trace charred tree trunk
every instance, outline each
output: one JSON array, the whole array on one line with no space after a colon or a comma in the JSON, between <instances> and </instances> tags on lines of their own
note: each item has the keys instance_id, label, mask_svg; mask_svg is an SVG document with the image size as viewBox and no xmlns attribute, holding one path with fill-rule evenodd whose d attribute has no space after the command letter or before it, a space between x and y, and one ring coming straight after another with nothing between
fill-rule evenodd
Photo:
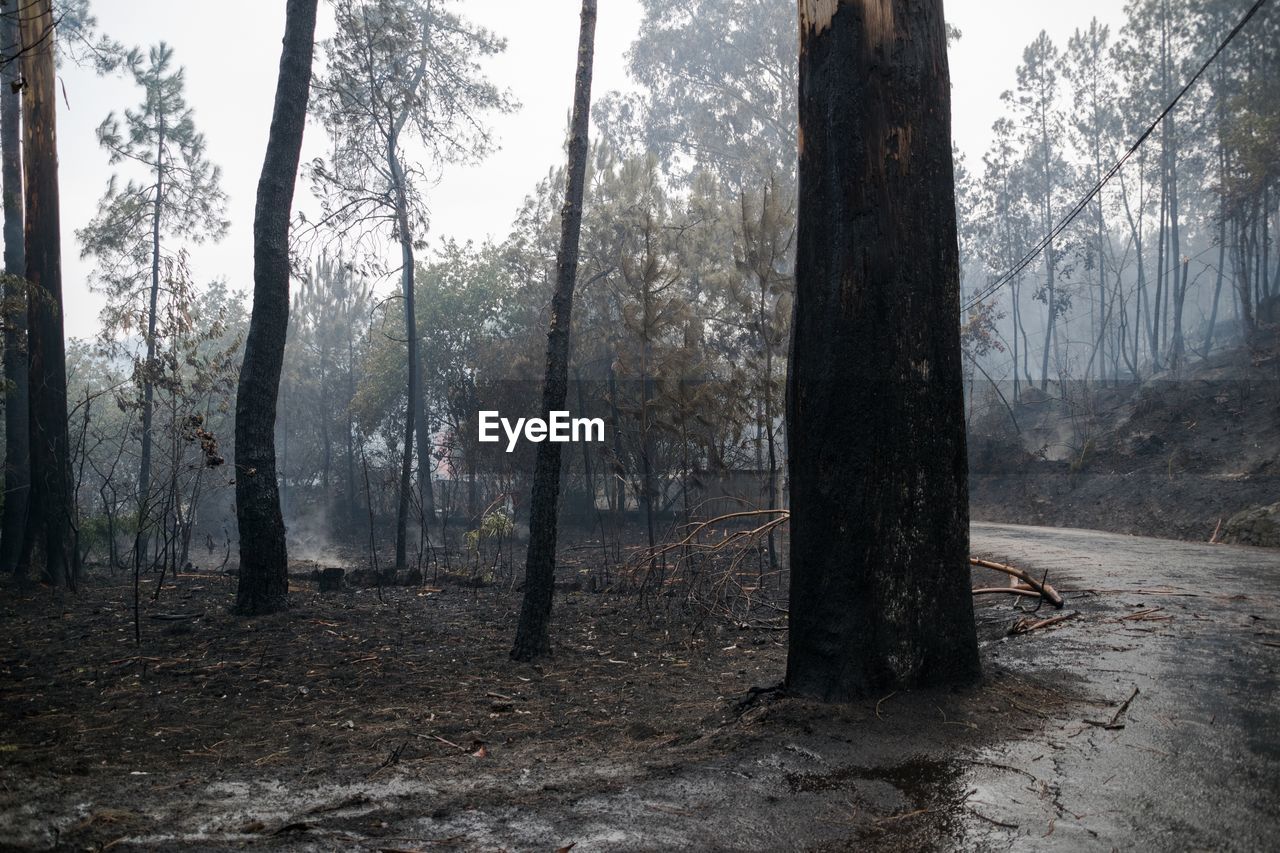
<instances>
[{"instance_id":1,"label":"charred tree trunk","mask_svg":"<svg viewBox=\"0 0 1280 853\"><path fill-rule=\"evenodd\" d=\"M322 347L319 357L319 372L320 384L319 393L320 409L317 413L320 428L322 456L321 463L321 484L325 499L324 509L327 515L332 500L331 479L333 449L330 428L332 408L329 389L329 378L327 348Z\"/></svg>"},{"instance_id":2,"label":"charred tree trunk","mask_svg":"<svg viewBox=\"0 0 1280 853\"><path fill-rule=\"evenodd\" d=\"M980 674L967 564L968 504L959 313L959 271L951 150L949 74L941 0L803 0L800 4L799 193L795 320L787 408L792 517L790 635L786 687L801 695L839 701L899 687L972 681Z\"/></svg>"},{"instance_id":3,"label":"charred tree trunk","mask_svg":"<svg viewBox=\"0 0 1280 853\"><path fill-rule=\"evenodd\" d=\"M414 285L415 258L404 173L392 141L388 148L389 163L397 195L397 218L402 254L402 290L406 329L408 370L407 405L401 503L397 518L396 570L407 570L407 528L410 478L416 443L419 507L421 515L420 535L424 540L428 533L428 524L434 513L434 495L431 483L430 435L422 377L421 349L417 330Z\"/></svg>"},{"instance_id":4,"label":"charred tree trunk","mask_svg":"<svg viewBox=\"0 0 1280 853\"><path fill-rule=\"evenodd\" d=\"M19 11L23 60L23 139L25 194L25 237L26 277L29 285L28 316L29 423L31 479L27 528L22 558L52 584L74 584L73 511L67 415L67 386L61 286L60 223L56 125L56 73L53 48L55 23L51 0L28 0Z\"/></svg>"},{"instance_id":5,"label":"charred tree trunk","mask_svg":"<svg viewBox=\"0 0 1280 853\"><path fill-rule=\"evenodd\" d=\"M345 410L346 450L346 475L347 517L350 532L354 534L360 527L360 508L356 490L355 461L354 457L356 440L354 418L352 412L352 407L355 397L355 388L354 325L348 331L347 393Z\"/></svg>"},{"instance_id":6,"label":"charred tree trunk","mask_svg":"<svg viewBox=\"0 0 1280 853\"><path fill-rule=\"evenodd\" d=\"M418 430L416 422L419 412L419 397L421 393L420 365L414 293L414 249L408 214L403 172L396 149L396 136L392 135L387 142L387 160L396 195L397 228L402 258L401 283L407 346L408 375L402 461L396 523L395 571L407 570L407 537L409 512L412 496L411 492L415 434ZM420 478L429 468L426 460L419 459Z\"/></svg>"},{"instance_id":7,"label":"charred tree trunk","mask_svg":"<svg viewBox=\"0 0 1280 853\"><path fill-rule=\"evenodd\" d=\"M1181 254L1180 215L1178 187L1177 149L1173 148L1169 157L1170 208L1170 257L1168 263L1170 274L1170 295L1173 301L1172 314L1173 330L1165 335L1168 342L1169 366L1175 369L1181 366L1184 354L1183 314L1187 284L1187 263ZM1164 122L1168 132L1172 137L1174 117L1171 113Z\"/></svg>"},{"instance_id":8,"label":"charred tree trunk","mask_svg":"<svg viewBox=\"0 0 1280 853\"><path fill-rule=\"evenodd\" d=\"M137 501L138 511L138 529L136 541L141 563L145 566L148 561L149 523L151 464L153 449L154 385L152 379L157 347L156 332L160 277L161 222L165 189L165 175L164 158L166 137L164 115L159 118L158 140L156 148L155 187L152 216L151 279L148 305L146 347L146 359L143 369L143 398L142 427Z\"/></svg>"},{"instance_id":9,"label":"charred tree trunk","mask_svg":"<svg viewBox=\"0 0 1280 853\"><path fill-rule=\"evenodd\" d=\"M1041 367L1040 390L1046 391L1049 380L1049 366L1051 346L1056 329L1056 320L1058 312L1055 276L1056 263L1054 242L1050 240L1045 249L1046 288L1045 295L1047 315ZM1048 164L1050 156L1047 130L1044 137L1044 147L1046 194L1043 206L1044 215L1042 221L1046 230L1053 227L1051 207L1052 187Z\"/></svg>"},{"instance_id":10,"label":"charred tree trunk","mask_svg":"<svg viewBox=\"0 0 1280 853\"><path fill-rule=\"evenodd\" d=\"M1225 276L1226 250L1226 232L1225 215L1220 212L1219 216L1218 231L1219 248L1214 290L1211 306L1211 310L1206 329L1203 359L1207 360L1212 352L1215 331L1219 309L1222 288Z\"/></svg>"},{"instance_id":11,"label":"charred tree trunk","mask_svg":"<svg viewBox=\"0 0 1280 853\"><path fill-rule=\"evenodd\" d=\"M242 616L276 612L287 608L287 546L276 475L274 428L289 316L289 224L309 99L318 0L288 0L286 23L272 123L256 203L254 231L255 258L254 298L236 404L236 506L239 529L241 560L236 609Z\"/></svg>"},{"instance_id":12,"label":"charred tree trunk","mask_svg":"<svg viewBox=\"0 0 1280 853\"><path fill-rule=\"evenodd\" d=\"M1134 290L1135 307L1131 327L1132 351L1125 353L1134 380L1139 378L1140 351L1143 333L1144 294L1146 290L1146 279L1143 261L1143 230L1140 216L1135 217L1130 201L1123 172L1119 175L1120 185L1120 196L1124 209L1135 251L1136 279ZM1139 169L1138 206L1139 212L1144 206L1142 175L1145 167L1145 151L1139 151ZM1124 311L1124 302L1122 298L1121 306Z\"/></svg>"},{"instance_id":13,"label":"charred tree trunk","mask_svg":"<svg viewBox=\"0 0 1280 853\"><path fill-rule=\"evenodd\" d=\"M1105 208L1101 189L1097 199L1097 216L1095 237L1098 280L1098 327L1096 341L1098 361L1098 379L1101 384L1106 382L1107 335L1110 313L1108 306L1105 254L1107 229ZM1095 180L1100 182L1103 173L1100 133L1095 122L1092 140L1092 148ZM1095 87L1093 98L1094 104L1098 102L1099 96Z\"/></svg>"},{"instance_id":14,"label":"charred tree trunk","mask_svg":"<svg viewBox=\"0 0 1280 853\"><path fill-rule=\"evenodd\" d=\"M21 94L16 84L21 80L21 63L16 61L20 43L16 14L9 2L0 9L0 49L4 49L6 65L0 77L0 178L3 182L4 302L6 315L4 321L5 436L4 503L0 531L0 572L14 573L19 565L26 524L30 481L29 457L30 449L26 336L26 295L23 283L26 272L24 237L22 152L21 147Z\"/></svg>"},{"instance_id":15,"label":"charred tree trunk","mask_svg":"<svg viewBox=\"0 0 1280 853\"><path fill-rule=\"evenodd\" d=\"M553 299L543 391L543 412L563 410L566 402L572 306L577 270L588 149L589 115L597 0L583 0L568 157L565 201L561 213L561 237L557 260L557 280ZM552 606L562 445L546 440L538 445L530 507L530 538L527 550L524 597L512 657L517 660L531 660L550 653L549 624Z\"/></svg>"}]
</instances>

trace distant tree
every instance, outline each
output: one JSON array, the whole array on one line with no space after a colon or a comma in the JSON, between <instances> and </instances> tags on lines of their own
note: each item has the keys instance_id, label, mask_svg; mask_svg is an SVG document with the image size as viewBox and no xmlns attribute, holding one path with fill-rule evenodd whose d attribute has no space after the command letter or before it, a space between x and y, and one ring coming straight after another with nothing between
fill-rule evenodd
<instances>
[{"instance_id":1,"label":"distant tree","mask_svg":"<svg viewBox=\"0 0 1280 853\"><path fill-rule=\"evenodd\" d=\"M1041 234L1048 234L1056 224L1062 211L1063 193L1071 184L1069 166L1063 155L1064 122L1060 103L1058 72L1059 51L1044 30L1024 49L1022 62L1017 68L1017 87L1015 93L1006 93L1005 98L1013 107L1021 134L1026 166L1024 187L1036 218L1036 230ZM1070 308L1070 297L1059 278L1059 267L1062 247L1051 240L1043 251L1045 278L1034 297L1046 305L1046 315L1040 381L1041 391L1047 387L1051 354L1056 344L1057 320Z\"/></svg>"},{"instance_id":2,"label":"distant tree","mask_svg":"<svg viewBox=\"0 0 1280 853\"><path fill-rule=\"evenodd\" d=\"M512 352L513 339L525 331L530 339L536 334L530 312L513 299L513 289L502 252L490 243L480 246L448 240L441 245L430 263L420 264L416 280L417 300L424 329L423 354L436 368L426 380L426 394L443 433L450 470L461 473L466 481L465 518L470 528L482 524L479 488L479 452L476 419L482 397L487 400L496 383L512 378L510 370L524 371L523 351ZM443 507L440 520L442 535L446 530L446 513ZM519 349L524 341L514 341ZM539 286L539 297L546 290Z\"/></svg>"},{"instance_id":3,"label":"distant tree","mask_svg":"<svg viewBox=\"0 0 1280 853\"><path fill-rule=\"evenodd\" d=\"M53 0L58 42L55 49L58 62L69 61L79 67L91 68L101 74L115 71L128 62L130 52L116 40L98 31L98 20L92 12L90 0Z\"/></svg>"},{"instance_id":4,"label":"distant tree","mask_svg":"<svg viewBox=\"0 0 1280 853\"><path fill-rule=\"evenodd\" d=\"M204 474L225 464L222 447L228 436L222 429L236 383L242 340L233 322L240 302L218 283L198 291L185 263L166 263L164 287L168 295L157 321L158 350L153 365L156 451L153 487L140 514L135 539L134 571L142 571L144 554L139 539L154 531L157 540L152 565L175 573L188 563L192 533L202 502L218 484ZM135 389L126 386L116 392L117 404L133 417L142 403Z\"/></svg>"},{"instance_id":5,"label":"distant tree","mask_svg":"<svg viewBox=\"0 0 1280 853\"><path fill-rule=\"evenodd\" d=\"M1183 344L1180 329L1184 288L1181 279L1182 221L1179 177L1183 135L1179 128L1179 110L1175 110L1163 119L1148 145L1154 150L1145 160L1153 165L1152 188L1158 187L1157 216L1155 224L1154 291L1147 294L1143 309L1152 370L1158 371L1181 360ZM1184 75L1191 28L1178 25L1188 10L1188 0L1132 0L1126 7L1126 21L1117 46L1116 61L1125 81L1127 111L1133 124L1141 128L1171 102ZM1169 325L1170 307L1179 316L1172 330Z\"/></svg>"},{"instance_id":6,"label":"distant tree","mask_svg":"<svg viewBox=\"0 0 1280 853\"><path fill-rule=\"evenodd\" d=\"M775 177L770 175L758 193L740 192L734 264L742 278L736 293L741 306L746 308L747 325L755 339L748 350L747 367L757 379L752 395L756 403L756 470L765 476L764 496L766 508L777 508L779 455L777 423L783 389L778 367L784 356L789 337L794 283L790 269L790 258L794 248L794 210ZM771 529L767 539L770 567L776 569L778 565L775 537Z\"/></svg>"},{"instance_id":7,"label":"distant tree","mask_svg":"<svg viewBox=\"0 0 1280 853\"><path fill-rule=\"evenodd\" d=\"M674 419L670 391L687 372L690 353L683 347L692 313L676 241L679 226L672 199L664 188L656 156L648 155L624 161L602 190L603 202L597 209L600 224L609 236L602 246L611 274L606 280L613 302L610 326L612 389L610 393L616 429L628 458L618 464L631 474L632 489L644 514L647 541L651 551L657 543L657 518L668 496L667 481L675 466L663 462Z\"/></svg>"},{"instance_id":8,"label":"distant tree","mask_svg":"<svg viewBox=\"0 0 1280 853\"><path fill-rule=\"evenodd\" d=\"M1093 18L1087 30L1077 29L1070 38L1062 62L1063 74L1070 87L1070 100L1076 107L1068 123L1068 130L1077 158L1083 165L1084 184L1091 186L1101 182L1120 142L1120 125L1117 110L1118 97L1109 28ZM1098 380L1106 379L1108 331L1116 302L1109 294L1107 283L1108 234L1105 201L1108 195L1101 190L1090 207L1093 231L1088 257L1097 281L1097 293L1093 319L1094 339L1090 360L1097 365Z\"/></svg>"},{"instance_id":9,"label":"distant tree","mask_svg":"<svg viewBox=\"0 0 1280 853\"><path fill-rule=\"evenodd\" d=\"M372 291L369 281L340 256L334 258L322 253L297 289L291 312L292 328L286 353L282 386L288 380L292 397L299 402L294 408L308 413L296 420L292 438L309 438L318 445L319 465L320 508L324 518L337 527L339 519L330 517L334 498L333 481L341 462L342 506L348 528L357 530L364 526L357 482L356 435L351 404L355 397L361 351L372 305Z\"/></svg>"},{"instance_id":10,"label":"distant tree","mask_svg":"<svg viewBox=\"0 0 1280 853\"><path fill-rule=\"evenodd\" d=\"M1025 170L1017 144L1015 127L1007 117L1000 117L993 125L993 142L984 157L984 168L978 190L978 203L973 215L981 235L978 254L984 262L990 279L994 280L1016 265L1034 241L1031 213L1028 209L1023 184ZM1008 300L1011 316L1011 346L1014 401L1019 399L1023 377L1028 388L1033 385L1030 366L1030 349L1024 321L1023 290L1023 273L1013 276L1008 286Z\"/></svg>"},{"instance_id":11,"label":"distant tree","mask_svg":"<svg viewBox=\"0 0 1280 853\"><path fill-rule=\"evenodd\" d=\"M1006 315L999 309L1002 294L983 294L979 289L990 282L983 274L984 224L979 213L983 187L967 167L964 156L953 143L953 156L960 270L960 289L962 302L969 306L961 320L961 345L967 364L965 376L966 388L973 388L974 372L980 373L994 384L995 380L979 361L994 352L1004 352L1007 348L1001 338L998 323ZM969 288L967 279L976 271L982 281ZM969 304L977 297L976 304Z\"/></svg>"},{"instance_id":12,"label":"distant tree","mask_svg":"<svg viewBox=\"0 0 1280 853\"><path fill-rule=\"evenodd\" d=\"M787 409L792 518L790 632L786 685L793 692L834 701L902 687L974 680L980 674L967 563L969 517L959 317L959 277L954 198L946 31L940 0L828 3L800 3L799 188L795 323Z\"/></svg>"},{"instance_id":13,"label":"distant tree","mask_svg":"<svg viewBox=\"0 0 1280 853\"><path fill-rule=\"evenodd\" d=\"M23 81L23 127L26 277L28 284L28 339L31 487L22 565L37 569L50 584L74 586L77 569L67 413L66 355L63 329L60 225L56 127L57 85L54 57L54 17L51 0L28 0L20 12Z\"/></svg>"},{"instance_id":14,"label":"distant tree","mask_svg":"<svg viewBox=\"0 0 1280 853\"><path fill-rule=\"evenodd\" d=\"M1176 107L1161 123L1161 161L1163 194L1165 198L1161 237L1166 249L1159 259L1164 271L1163 304L1159 304L1160 282L1158 278L1157 300L1162 328L1159 336L1166 344L1169 367L1177 368L1183 360L1185 344L1182 329L1188 266L1183 257L1182 224L1179 180L1180 162L1184 157L1182 137L1178 128L1179 115ZM1171 103L1182 76L1181 59L1185 54L1185 42L1180 46L1176 6L1183 5L1181 0L1159 0L1158 18L1160 31L1159 88L1161 103ZM1168 328L1172 312L1172 330ZM1167 238L1164 230L1167 222Z\"/></svg>"},{"instance_id":15,"label":"distant tree","mask_svg":"<svg viewBox=\"0 0 1280 853\"><path fill-rule=\"evenodd\" d=\"M567 396L572 308L579 263L579 247L589 146L588 141L597 0L583 0L575 79L564 204L560 215L561 229L542 392L542 414L565 409ZM525 589L512 657L517 660L528 661L550 653L549 626L553 594L561 468L561 443L544 441L537 448L530 509L530 537L526 556Z\"/></svg>"},{"instance_id":16,"label":"distant tree","mask_svg":"<svg viewBox=\"0 0 1280 853\"><path fill-rule=\"evenodd\" d=\"M185 71L172 69L173 50L162 42L151 49L145 61L138 52L131 53L126 63L135 83L143 90L144 99L138 110L125 110L123 120L112 112L98 128L99 143L109 152L112 165L125 164L146 174L144 179L122 182L113 174L94 220L78 232L84 257L95 257L99 262L97 286L107 294L108 303L104 313L104 335L143 333L145 355L136 362L135 379L143 390L141 413L141 444L137 492L139 508L151 504L154 387L158 346L157 321L161 311L162 275L170 239L198 243L222 238L227 228L220 170L206 159L204 136L196 130L193 115L184 98ZM147 560L147 518L140 520L142 560Z\"/></svg>"},{"instance_id":17,"label":"distant tree","mask_svg":"<svg viewBox=\"0 0 1280 853\"><path fill-rule=\"evenodd\" d=\"M100 73L114 71L127 59L128 51L117 41L98 32L98 20L92 13L90 0L53 0L54 26L57 37L54 49L56 65L68 60L80 67L89 67ZM17 44L15 31L14 41L8 42L0 53L0 68L19 70L20 57L17 51L12 49ZM0 0L0 15L10 18L16 26L23 4L18 0Z\"/></svg>"},{"instance_id":18,"label":"distant tree","mask_svg":"<svg viewBox=\"0 0 1280 853\"><path fill-rule=\"evenodd\" d=\"M598 121L611 141L629 149L629 155L651 150L684 175L694 166L712 170L734 190L755 186L772 174L778 175L783 198L790 198L794 187L795 92L796 43L794 33L795 5L784 0L643 0L644 17L639 35L627 55L630 71L643 90L633 97L612 93L603 100Z\"/></svg>"},{"instance_id":19,"label":"distant tree","mask_svg":"<svg viewBox=\"0 0 1280 853\"><path fill-rule=\"evenodd\" d=\"M290 249L290 220L310 92L318 0L289 0L271 129L258 188L254 227L254 300L236 400L236 509L240 540L240 571L235 609L241 616L277 612L288 607L287 544L277 484L274 435L280 375L284 356L289 312Z\"/></svg>"},{"instance_id":20,"label":"distant tree","mask_svg":"<svg viewBox=\"0 0 1280 853\"><path fill-rule=\"evenodd\" d=\"M1210 105L1214 115L1213 132L1205 135L1212 144L1211 158L1216 175L1213 195L1218 207L1213 223L1217 248L1214 292L1212 297L1210 315L1206 323L1203 345L1203 358L1208 359L1213 349L1223 287L1227 276L1228 228L1226 182L1228 166L1226 136L1228 131L1227 110L1234 86L1231 62L1216 62L1208 81L1211 88ZM1233 5L1218 1L1205 4L1196 22L1201 42L1210 43L1219 33L1229 31L1237 11Z\"/></svg>"},{"instance_id":21,"label":"distant tree","mask_svg":"<svg viewBox=\"0 0 1280 853\"><path fill-rule=\"evenodd\" d=\"M1231 247L1231 258L1238 314L1246 341L1255 345L1260 327L1276 322L1276 303L1280 301L1280 263L1274 251L1276 240L1274 232L1280 213L1276 208L1280 191L1280 100L1275 81L1280 69L1280 18L1273 9L1254 18L1248 38L1234 44L1228 77L1219 88L1219 96L1227 98L1225 109L1221 112L1222 206L1220 214L1226 221L1225 235ZM1208 20L1222 19L1220 10Z\"/></svg>"},{"instance_id":22,"label":"distant tree","mask_svg":"<svg viewBox=\"0 0 1280 853\"><path fill-rule=\"evenodd\" d=\"M365 229L390 236L398 244L408 366L406 411L396 537L396 568L407 568L407 524L410 506L415 436L417 443L419 497L424 518L435 514L431 482L430 426L427 422L413 284L416 252L427 229L427 214L421 193L429 175L406 158L406 148L413 140L426 147L435 168L447 161L476 161L493 146L481 119L483 112L510 110L511 100L485 79L476 59L503 52L505 42L450 11L439 0L340 0L336 4L337 34L327 46L328 71L317 83L316 109L335 145L331 161L314 163L312 171L324 201L325 225L351 235Z\"/></svg>"}]
</instances>

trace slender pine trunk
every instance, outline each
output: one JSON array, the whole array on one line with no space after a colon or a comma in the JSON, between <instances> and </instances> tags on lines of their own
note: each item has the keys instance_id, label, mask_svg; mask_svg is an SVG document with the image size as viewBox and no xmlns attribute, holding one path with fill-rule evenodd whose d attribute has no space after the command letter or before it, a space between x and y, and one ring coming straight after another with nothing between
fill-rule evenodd
<instances>
[{"instance_id":1,"label":"slender pine trunk","mask_svg":"<svg viewBox=\"0 0 1280 853\"><path fill-rule=\"evenodd\" d=\"M404 175L396 148L396 139L394 135L387 142L387 160L394 188L398 235L401 249L401 290L406 334L408 374L399 495L396 520L395 571L407 570L408 536L408 521L412 495L412 474L415 449L414 440L418 429L419 397L421 391L419 346L416 323L416 310L414 296L414 248L407 206L407 194L404 185ZM419 472L429 468L420 458Z\"/></svg>"},{"instance_id":2,"label":"slender pine trunk","mask_svg":"<svg viewBox=\"0 0 1280 853\"><path fill-rule=\"evenodd\" d=\"M583 0L567 169L565 199L561 214L561 237L557 260L557 275L548 340L542 404L543 413L564 409L567 396L567 380L571 341L572 302L576 282L588 146L590 98L597 5L596 0ZM530 539L526 557L525 590L512 656L515 660L530 660L550 654L549 625L553 594L561 459L561 444L546 440L538 445L530 507Z\"/></svg>"},{"instance_id":3,"label":"slender pine trunk","mask_svg":"<svg viewBox=\"0 0 1280 853\"><path fill-rule=\"evenodd\" d=\"M287 542L277 481L274 436L278 397L289 319L289 225L309 99L318 0L288 0L285 31L271 128L257 195L254 228L254 298L236 402L236 504L241 562L235 611L243 615L277 612L288 607Z\"/></svg>"},{"instance_id":4,"label":"slender pine trunk","mask_svg":"<svg viewBox=\"0 0 1280 853\"><path fill-rule=\"evenodd\" d=\"M346 471L347 519L351 532L357 531L360 523L360 508L356 490L355 455L355 426L351 409L355 396L355 365L353 327L348 330L347 399L345 424L346 440Z\"/></svg>"}]
</instances>

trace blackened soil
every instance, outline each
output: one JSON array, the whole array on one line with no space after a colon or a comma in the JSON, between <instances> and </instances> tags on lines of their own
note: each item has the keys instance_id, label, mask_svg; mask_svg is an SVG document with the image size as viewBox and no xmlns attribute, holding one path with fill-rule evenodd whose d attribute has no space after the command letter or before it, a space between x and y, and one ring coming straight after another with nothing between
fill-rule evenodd
<instances>
[{"instance_id":1,"label":"blackened soil","mask_svg":"<svg viewBox=\"0 0 1280 853\"><path fill-rule=\"evenodd\" d=\"M713 621L694 627L649 611L631 597L571 592L556 599L556 655L545 665L516 664L507 657L520 598L506 588L395 588L319 594L311 582L294 580L289 614L243 621L228 615L235 580L222 574L190 573L166 583L156 602L154 580L141 586L140 643L135 640L132 584L124 577L91 579L77 595L5 588L0 614L0 839L6 849L198 848L433 849L440 845L477 849L664 849L672 845L756 849L871 841L885 849L917 849L923 840L957 836L953 806L965 798L957 756L1077 703L1072 684L1055 673L1015 675L989 665L986 684L958 692L893 694L840 709L750 690L780 682L785 663L785 630L742 630ZM1018 616L1004 600L980 605L984 637L1000 638Z\"/></svg>"}]
</instances>

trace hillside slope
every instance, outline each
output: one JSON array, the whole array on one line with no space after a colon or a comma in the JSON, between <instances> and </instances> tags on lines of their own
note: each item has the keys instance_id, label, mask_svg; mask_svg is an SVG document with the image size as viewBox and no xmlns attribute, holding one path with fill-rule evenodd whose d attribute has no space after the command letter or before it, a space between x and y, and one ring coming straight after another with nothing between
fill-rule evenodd
<instances>
[{"instance_id":1,"label":"hillside slope","mask_svg":"<svg viewBox=\"0 0 1280 853\"><path fill-rule=\"evenodd\" d=\"M1259 348L1224 351L1186 365L1178 376L1166 371L1140 384L1100 387L1095 384L1051 384L1047 393L1024 390L1012 414L991 390L979 387L970 432L971 508L975 520L1084 528L1192 540L1206 541L1235 513L1280 502L1280 347L1274 334Z\"/></svg>"}]
</instances>

